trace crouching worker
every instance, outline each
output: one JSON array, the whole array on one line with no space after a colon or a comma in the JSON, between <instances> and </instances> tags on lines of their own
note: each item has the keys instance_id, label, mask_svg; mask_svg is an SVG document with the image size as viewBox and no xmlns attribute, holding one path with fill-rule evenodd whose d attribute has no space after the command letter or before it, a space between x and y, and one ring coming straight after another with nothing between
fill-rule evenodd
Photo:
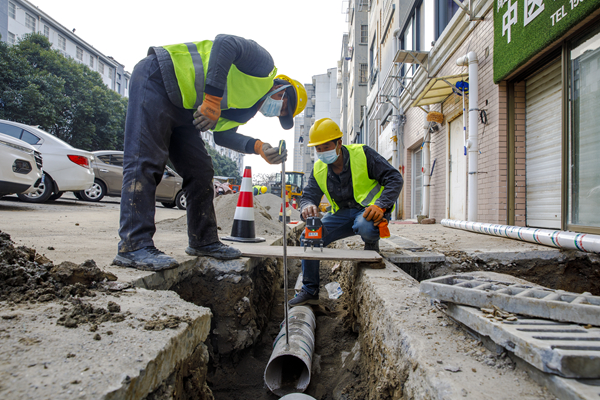
<instances>
[{"instance_id":1,"label":"crouching worker","mask_svg":"<svg viewBox=\"0 0 600 400\"><path fill-rule=\"evenodd\" d=\"M309 147L316 147L318 159L315 163L307 185L304 190L300 202L302 219L319 216L317 206L324 193L331 205L331 211L321 219L326 234L323 238L325 246L339 239L359 234L365 243L364 249L379 251L380 223L387 223L395 202L399 195L403 185L401 173L386 161L383 157L370 147L358 144L350 145L342 145L343 134L336 123L327 117L314 122L309 134ZM291 307L295 306L319 303L319 270L320 262L316 260L302 260L303 284L301 292L293 299L288 302Z\"/></svg>"}]
</instances>

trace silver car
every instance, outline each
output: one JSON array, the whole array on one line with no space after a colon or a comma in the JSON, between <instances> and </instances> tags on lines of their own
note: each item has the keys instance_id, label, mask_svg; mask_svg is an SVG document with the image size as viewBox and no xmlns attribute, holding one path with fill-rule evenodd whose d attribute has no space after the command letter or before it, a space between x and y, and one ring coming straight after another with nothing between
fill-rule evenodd
<instances>
[{"instance_id":1,"label":"silver car","mask_svg":"<svg viewBox=\"0 0 600 400\"><path fill-rule=\"evenodd\" d=\"M77 193L76 196L82 200L95 202L100 201L104 196L115 197L120 197L123 178L123 151L93 151L94 159L92 165L95 175L94 183L91 188ZM182 190L182 185L183 179L175 171L166 166L161 183L157 186L156 197L156 201L161 202L164 207L171 208L176 206L180 209L185 210L186 208L185 196Z\"/></svg>"}]
</instances>

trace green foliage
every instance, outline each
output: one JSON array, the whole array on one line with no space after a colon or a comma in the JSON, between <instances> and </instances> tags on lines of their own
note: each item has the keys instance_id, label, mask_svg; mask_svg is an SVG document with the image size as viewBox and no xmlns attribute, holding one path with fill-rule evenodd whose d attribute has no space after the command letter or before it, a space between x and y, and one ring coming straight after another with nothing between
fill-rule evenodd
<instances>
[{"instance_id":1,"label":"green foliage","mask_svg":"<svg viewBox=\"0 0 600 400\"><path fill-rule=\"evenodd\" d=\"M105 86L100 75L72 59L64 57L57 51L51 49L51 44L45 36L38 34L25 35L14 47L0 41L0 118L32 125L36 125L76 147L88 150L99 150L122 149L127 100Z\"/></svg>"},{"instance_id":2,"label":"green foliage","mask_svg":"<svg viewBox=\"0 0 600 400\"><path fill-rule=\"evenodd\" d=\"M215 150L207 146L207 150L212 159L212 162L214 170L214 175L217 176L236 177L236 184L241 184L241 176L238 169L237 164L231 159L220 154Z\"/></svg>"},{"instance_id":3,"label":"green foliage","mask_svg":"<svg viewBox=\"0 0 600 400\"><path fill-rule=\"evenodd\" d=\"M499 10L497 0L494 3L494 82L497 83L505 78L515 70L551 44L555 42L569 30L591 14L600 7L600 0L567 0L543 1L544 9L532 20L526 26L524 12L525 0L514 0L506 1ZM508 44L508 30L503 29L503 19L506 14L505 25L513 14L508 14L509 4L513 5L517 2L517 23L509 26L511 39ZM530 4L531 10L535 10L534 4Z\"/></svg>"}]
</instances>

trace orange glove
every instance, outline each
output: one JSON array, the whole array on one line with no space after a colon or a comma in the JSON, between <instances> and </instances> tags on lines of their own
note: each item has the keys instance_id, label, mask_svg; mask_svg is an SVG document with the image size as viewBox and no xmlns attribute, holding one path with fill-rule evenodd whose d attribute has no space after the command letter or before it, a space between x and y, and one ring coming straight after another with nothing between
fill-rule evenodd
<instances>
[{"instance_id":1,"label":"orange glove","mask_svg":"<svg viewBox=\"0 0 600 400\"><path fill-rule=\"evenodd\" d=\"M385 210L376 205L371 205L366 208L363 214L363 217L368 221L374 220L373 221L374 225L377 226L383 219L383 217Z\"/></svg>"},{"instance_id":2,"label":"orange glove","mask_svg":"<svg viewBox=\"0 0 600 400\"><path fill-rule=\"evenodd\" d=\"M205 131L211 129L215 127L219 118L221 114L220 106L222 98L212 95L206 94L205 98L203 102L199 108L194 114L194 126L201 131Z\"/></svg>"},{"instance_id":3,"label":"orange glove","mask_svg":"<svg viewBox=\"0 0 600 400\"><path fill-rule=\"evenodd\" d=\"M380 238L388 238L390 237L390 233L388 227L388 223L387 219L383 218L381 222L380 222L378 226L379 230Z\"/></svg>"}]
</instances>

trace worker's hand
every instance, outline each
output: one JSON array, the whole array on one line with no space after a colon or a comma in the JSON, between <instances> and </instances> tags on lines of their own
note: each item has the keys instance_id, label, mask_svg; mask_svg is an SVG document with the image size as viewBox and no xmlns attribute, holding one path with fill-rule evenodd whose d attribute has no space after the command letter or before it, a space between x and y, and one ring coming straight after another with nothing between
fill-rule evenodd
<instances>
[{"instance_id":1,"label":"worker's hand","mask_svg":"<svg viewBox=\"0 0 600 400\"><path fill-rule=\"evenodd\" d=\"M279 164L287 159L287 148L279 155L279 148L274 148L269 144L258 140L255 142L254 149L255 153L260 154L262 158L266 160L270 164Z\"/></svg>"},{"instance_id":2,"label":"worker's hand","mask_svg":"<svg viewBox=\"0 0 600 400\"><path fill-rule=\"evenodd\" d=\"M202 132L213 129L216 125L221 113L220 104L222 99L223 98L207 94L202 104L198 108L198 109L194 114L194 124L198 130Z\"/></svg>"},{"instance_id":3,"label":"worker's hand","mask_svg":"<svg viewBox=\"0 0 600 400\"><path fill-rule=\"evenodd\" d=\"M368 221L373 221L374 226L378 226L380 222L384 219L384 214L385 210L376 205L371 205L366 208L363 214L363 217Z\"/></svg>"},{"instance_id":4,"label":"worker's hand","mask_svg":"<svg viewBox=\"0 0 600 400\"><path fill-rule=\"evenodd\" d=\"M301 214L303 219L305 220L309 217L318 217L319 215L318 209L317 206L313 205L307 205L302 209Z\"/></svg>"}]
</instances>

